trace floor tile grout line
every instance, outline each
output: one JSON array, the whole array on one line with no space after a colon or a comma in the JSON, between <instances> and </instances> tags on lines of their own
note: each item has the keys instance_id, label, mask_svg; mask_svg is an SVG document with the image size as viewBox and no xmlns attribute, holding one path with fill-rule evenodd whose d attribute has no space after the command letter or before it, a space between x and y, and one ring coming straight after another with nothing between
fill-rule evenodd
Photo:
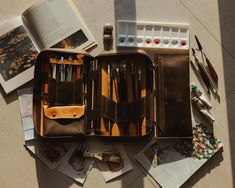
<instances>
[{"instance_id":1,"label":"floor tile grout line","mask_svg":"<svg viewBox=\"0 0 235 188\"><path fill-rule=\"evenodd\" d=\"M235 60L235 56L231 55L233 54L228 50L226 48L215 36L201 21L200 20L190 9L187 5L186 7L186 4L181 1L183 0L178 0L192 15L208 32L216 41L222 48L223 49L231 56L233 60Z\"/></svg>"},{"instance_id":2,"label":"floor tile grout line","mask_svg":"<svg viewBox=\"0 0 235 188\"><path fill-rule=\"evenodd\" d=\"M227 100L227 98L228 98L235 93L235 89L233 90L227 95L225 100Z\"/></svg>"},{"instance_id":3,"label":"floor tile grout line","mask_svg":"<svg viewBox=\"0 0 235 188\"><path fill-rule=\"evenodd\" d=\"M1 13L8 19L4 19L4 21L0 23L4 23L5 22L9 19L7 14L5 13L4 9L0 8Z\"/></svg>"}]
</instances>

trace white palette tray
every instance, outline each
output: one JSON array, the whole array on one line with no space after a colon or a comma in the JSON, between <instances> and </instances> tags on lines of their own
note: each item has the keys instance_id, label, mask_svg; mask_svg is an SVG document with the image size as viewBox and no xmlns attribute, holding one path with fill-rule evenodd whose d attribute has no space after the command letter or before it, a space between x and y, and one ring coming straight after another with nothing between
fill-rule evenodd
<instances>
[{"instance_id":1,"label":"white palette tray","mask_svg":"<svg viewBox=\"0 0 235 188\"><path fill-rule=\"evenodd\" d=\"M138 47L145 48L166 49L170 49L189 50L189 24L181 24L165 23L149 22L135 21L121 20L117 20L117 40L116 45L119 47Z\"/></svg>"}]
</instances>

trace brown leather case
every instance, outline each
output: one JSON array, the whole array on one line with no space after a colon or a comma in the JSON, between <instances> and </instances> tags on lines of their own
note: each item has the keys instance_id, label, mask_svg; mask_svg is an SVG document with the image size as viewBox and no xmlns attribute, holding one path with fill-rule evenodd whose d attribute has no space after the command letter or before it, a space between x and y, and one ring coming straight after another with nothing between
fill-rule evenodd
<instances>
[{"instance_id":1,"label":"brown leather case","mask_svg":"<svg viewBox=\"0 0 235 188\"><path fill-rule=\"evenodd\" d=\"M114 138L127 138L131 137L136 138L143 137L151 133L155 130L155 136L160 137L191 137L192 133L190 99L189 76L189 54L178 55L180 54L157 54L152 61L144 51L114 52L103 53L96 57L92 57L87 53L82 51L78 52L71 50L48 49L43 51L39 54L35 65L34 84L33 107L33 116L35 128L35 132L44 138L71 138L83 136L98 136Z\"/></svg>"}]
</instances>

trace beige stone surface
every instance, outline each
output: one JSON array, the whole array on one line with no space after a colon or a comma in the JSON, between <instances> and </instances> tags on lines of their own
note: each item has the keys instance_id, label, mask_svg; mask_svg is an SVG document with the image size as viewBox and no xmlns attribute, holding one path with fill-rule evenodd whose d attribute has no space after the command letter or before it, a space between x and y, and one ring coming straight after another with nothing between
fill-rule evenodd
<instances>
[{"instance_id":1,"label":"beige stone surface","mask_svg":"<svg viewBox=\"0 0 235 188\"><path fill-rule=\"evenodd\" d=\"M229 188L234 186L235 160L235 131L234 127L235 121L235 81L234 77L235 73L235 25L234 0L219 1L211 0L206 1L200 0L196 1L190 0L127 0L101 0L97 1L91 0L75 0L80 13L87 24L98 43L98 47L91 52L94 56L102 51L102 39L103 25L108 22L115 25L116 19L127 19L147 21L186 22L190 24L190 43L191 47L196 47L194 36L196 33L202 43L206 53L214 66L219 76L219 91L221 99L220 104L213 96L209 99L213 105L212 113L216 120L214 127L215 136L224 142L223 152L219 152L182 186L185 187L224 187ZM1 145L0 150L0 187L9 188L19 187L26 188L56 188L79 187L81 186L62 174L53 170L50 170L39 161L34 159L28 154L23 146L24 143L20 117L19 105L15 91L6 97L1 91L0 100L0 141ZM144 145L144 143L127 143L125 147L132 161L134 170L114 180L109 183L105 183L101 174L96 165L92 170L84 186L85 187L141 187L159 187L157 183L133 160L133 155L137 153ZM18 15L37 0L1 0L0 5L0 23ZM198 82L191 70L191 78L192 82Z\"/></svg>"}]
</instances>

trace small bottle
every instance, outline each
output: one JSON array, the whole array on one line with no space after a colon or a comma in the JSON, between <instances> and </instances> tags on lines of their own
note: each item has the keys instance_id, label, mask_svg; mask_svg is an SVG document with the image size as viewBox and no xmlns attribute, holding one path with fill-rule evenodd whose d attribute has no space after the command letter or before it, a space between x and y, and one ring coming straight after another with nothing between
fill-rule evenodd
<instances>
[{"instance_id":1,"label":"small bottle","mask_svg":"<svg viewBox=\"0 0 235 188\"><path fill-rule=\"evenodd\" d=\"M113 49L113 26L111 24L107 23L103 28L103 42L104 50L108 51Z\"/></svg>"},{"instance_id":2,"label":"small bottle","mask_svg":"<svg viewBox=\"0 0 235 188\"><path fill-rule=\"evenodd\" d=\"M196 97L196 96L192 98L192 101L195 106L199 111L210 123L214 123L215 119L213 117L204 107L205 107L203 103Z\"/></svg>"}]
</instances>

